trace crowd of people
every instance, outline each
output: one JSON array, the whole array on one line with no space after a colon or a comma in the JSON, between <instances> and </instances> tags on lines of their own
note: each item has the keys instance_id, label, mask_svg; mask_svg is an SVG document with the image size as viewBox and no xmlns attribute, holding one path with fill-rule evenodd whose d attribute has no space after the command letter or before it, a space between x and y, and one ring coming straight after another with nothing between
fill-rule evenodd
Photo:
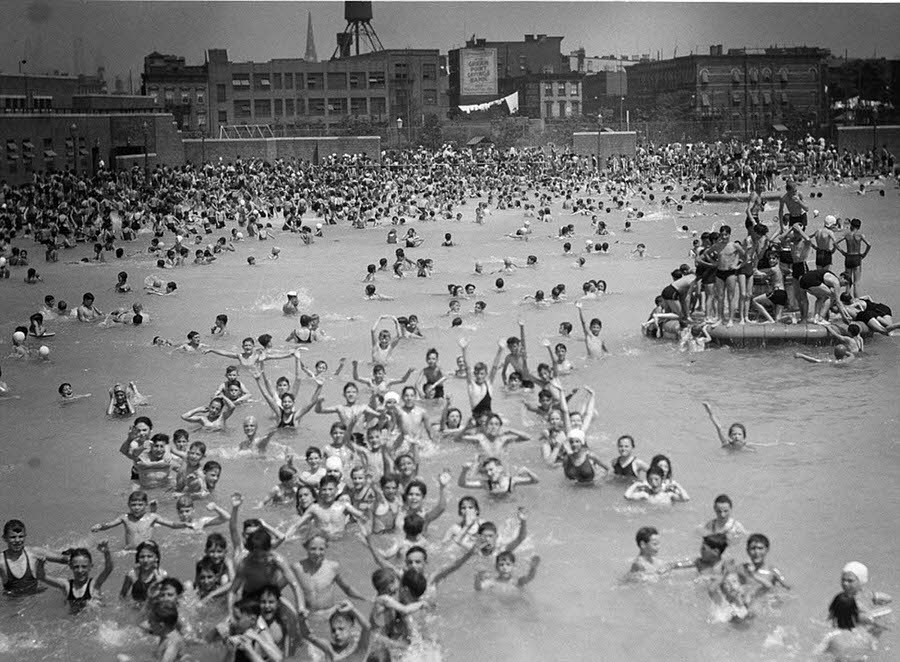
<instances>
[{"instance_id":1,"label":"crowd of people","mask_svg":"<svg viewBox=\"0 0 900 662\"><path fill-rule=\"evenodd\" d=\"M132 421L119 452L127 459L133 487L121 516L83 528L96 532L122 528L123 548L135 554L123 574L119 598L141 605L141 627L158 638L157 659L174 662L199 642L219 642L233 659L276 662L309 645L335 660L387 660L403 655L442 581L468 564L475 566L475 591L520 591L538 576L541 550L516 558L528 534L526 510L517 510L515 535L506 540L490 514L492 504L540 482L537 471L510 463L508 444L539 445L535 459L581 487L608 480L620 486L624 499L666 506L690 500L687 490L673 479L673 459L657 453L648 463L636 456L634 438L622 434L614 458L603 458L587 444L596 404L591 385L573 383L571 324L560 326L561 342L541 341L546 353L536 365L524 321L486 363L469 355L469 341L461 336L455 370L443 372L439 356L456 348L428 348L421 370L388 375L396 346L423 338L418 316L380 316L371 329L371 373L362 374L360 361L334 355L307 366L305 352L326 337L320 318L288 290L282 312L297 322L281 349L268 333L242 339L239 350L223 347L229 316L220 313L207 334L191 331L183 343L156 336L146 343L225 362L224 377L213 398L181 414L186 426L167 434L139 409L150 402L134 382L110 387L106 416ZM93 247L86 262L153 260L159 273L142 283L147 294L172 297L190 291L189 265L216 267L235 260L242 241L292 240L311 247L334 224L387 230L397 259L369 265L363 278L365 299L389 298L375 291L375 278L432 275L432 260L406 255L423 244L412 223L418 221L487 223L496 210L521 210L524 225L510 239L530 241L533 222L554 223L551 206L592 219L584 253L609 251L602 214L614 207L636 223L646 209L701 204L704 191L746 191L746 238L737 241L727 225L696 238L692 265L673 271L646 326L654 334L669 320L678 320L686 347L702 348L709 324L777 323L791 307L817 323L836 316L851 324L836 342L854 357L864 349L857 323L886 336L897 328L889 308L864 295L861 264L873 245L861 234L861 220L825 217L823 227L809 233L811 210L796 184L892 172L892 155L849 155L810 139L794 145L763 141L641 147L635 156L613 158L605 172L568 151L424 149L386 153L379 163L363 156L328 157L321 163L244 161L115 173L35 175L34 183L16 188L0 183L0 278L22 273L27 286L42 282L27 251L38 245L48 263L83 245ZM747 622L789 583L767 559L771 540L762 533L750 533L732 516L733 500L724 493L714 500L715 517L702 525L699 557L662 562L659 529L644 525L634 535L639 552L626 575L637 582L684 570L705 578L714 610L724 622ZM17 518L6 521L0 579L9 595L34 594L42 583L60 590L73 613L99 598L117 563L107 539L96 542L104 567L94 576L92 550L82 547L62 551L26 546L26 523ZM240 449L246 455L282 456L277 484L259 487L264 506L296 511L287 529L244 514L246 496L216 494L226 462L208 458L208 442L195 439L198 431L221 431L258 393L272 417L243 416ZM829 615L837 629L822 645L831 651L867 645L882 627L890 596L868 590L868 568L856 561L846 564ZM73 316L82 324L145 326L150 317L140 303L103 313L90 291L73 311L53 295L14 333L11 360L48 357L33 344L54 334L44 324ZM168 575L152 530L160 526L178 530L228 529L209 532L190 581ZM606 282L588 279L580 296L569 299L563 283L525 298L530 305L576 302L586 358L600 361L608 352L599 318L585 319L582 302L605 295ZM327 557L329 546L355 544L356 537L372 556L374 597L345 580L338 562ZM304 466L279 436L310 416L332 417L328 443L302 449ZM513 429L494 391L523 392L540 435ZM478 450L457 472L429 467L429 449L448 443L471 444ZM448 286L451 327L462 326L461 302L472 301L475 316L486 310L472 284ZM703 403L723 448L753 449L741 422L723 428L710 403ZM183 606L189 597L219 611L224 620L209 632L198 632ZM458 499L458 520L435 533L452 485L482 494ZM765 223L763 193L776 185L786 181L774 234ZM331 379L347 379L340 402L326 402L321 387ZM455 407L449 393L452 379L464 384L468 405ZM536 266L540 257L532 254L524 265L507 258L498 274ZM58 390L64 403L88 397L63 381ZM128 296L133 286L125 269L118 274L114 292ZM171 491L176 492L174 519L156 512ZM278 551L299 540L307 556L298 560ZM569 255L574 226L563 224L557 235ZM830 271L835 251L846 258L840 277ZM292 365L294 377L272 377L274 365ZM742 563L724 554L738 543L747 549ZM15 388L0 382L0 397L15 398ZM436 569L428 561L439 552L444 561ZM755 280L768 283L764 292L753 291ZM69 567L52 574L47 563ZM815 270L805 264L815 250ZM816 298L811 317L807 295Z\"/></svg>"}]
</instances>

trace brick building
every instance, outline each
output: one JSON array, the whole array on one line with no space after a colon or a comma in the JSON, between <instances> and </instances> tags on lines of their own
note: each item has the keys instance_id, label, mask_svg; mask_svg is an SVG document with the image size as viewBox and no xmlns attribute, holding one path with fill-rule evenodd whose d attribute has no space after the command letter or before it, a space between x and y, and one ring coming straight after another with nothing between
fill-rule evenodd
<instances>
[{"instance_id":1,"label":"brick building","mask_svg":"<svg viewBox=\"0 0 900 662\"><path fill-rule=\"evenodd\" d=\"M134 166L153 168L158 164L177 166L185 162L182 138L171 115L143 110L128 101L134 97L125 97L125 106L117 111L106 103L101 110L92 109L86 101L84 112L24 112L0 114L0 179L16 185L31 181L33 174L58 171L73 171L80 175L96 173L102 160L111 169ZM117 95L107 99L121 99Z\"/></svg>"},{"instance_id":2,"label":"brick building","mask_svg":"<svg viewBox=\"0 0 900 662\"><path fill-rule=\"evenodd\" d=\"M179 129L187 131L206 131L209 113L207 65L187 65L184 57L153 52L144 58L144 70L142 74L142 94L153 97L160 103L164 111L173 114Z\"/></svg>"},{"instance_id":3,"label":"brick building","mask_svg":"<svg viewBox=\"0 0 900 662\"><path fill-rule=\"evenodd\" d=\"M585 76L583 80L583 115L595 118L602 113L603 125L613 125L624 122L623 114L624 104L628 91L627 73L624 69L617 71L602 71Z\"/></svg>"},{"instance_id":4,"label":"brick building","mask_svg":"<svg viewBox=\"0 0 900 662\"><path fill-rule=\"evenodd\" d=\"M24 73L20 74L0 73L0 112L4 113L29 111L48 112L54 109L68 110L72 108L72 100L75 95L98 94L107 94L107 88L102 67L96 75L38 74Z\"/></svg>"},{"instance_id":5,"label":"brick building","mask_svg":"<svg viewBox=\"0 0 900 662\"><path fill-rule=\"evenodd\" d=\"M675 114L716 127L718 131L746 137L769 133L773 125L785 125L794 130L815 132L828 121L827 102L824 85L827 50L809 47L722 50L722 46L712 46L709 54L694 54L673 59L642 62L628 68L628 92L626 104L629 109L650 116L662 106L670 114Z\"/></svg>"},{"instance_id":6,"label":"brick building","mask_svg":"<svg viewBox=\"0 0 900 662\"><path fill-rule=\"evenodd\" d=\"M620 72L644 59L649 59L649 55L640 56L636 55L629 56L617 56L613 55L599 56L587 56L584 47L570 52L567 58L569 71L590 75L602 72Z\"/></svg>"},{"instance_id":7,"label":"brick building","mask_svg":"<svg viewBox=\"0 0 900 662\"><path fill-rule=\"evenodd\" d=\"M527 117L547 119L554 119L578 116L582 115L582 87L584 76L576 73L557 73L555 74L537 74L517 79L514 84L520 95L520 107L519 114Z\"/></svg>"},{"instance_id":8,"label":"brick building","mask_svg":"<svg viewBox=\"0 0 900 662\"><path fill-rule=\"evenodd\" d=\"M521 79L528 78L533 80L536 75L545 74L562 74L568 72L568 63L561 53L561 43L564 37L541 34L525 34L522 42L508 41L491 41L473 38L467 41L463 49L453 49L448 52L449 76L449 101L451 108L462 105L483 103L520 89ZM466 94L460 74L462 61L465 51L473 49L496 51L496 70L497 94Z\"/></svg>"},{"instance_id":9,"label":"brick building","mask_svg":"<svg viewBox=\"0 0 900 662\"><path fill-rule=\"evenodd\" d=\"M311 62L301 59L277 59L266 62L231 62L225 49L210 49L208 54L209 116L209 135L216 136L222 126L248 124L284 125L316 123L325 127L342 122L350 117L380 122L401 120L405 127L420 126L427 114L445 116L447 108L445 64L437 49L389 49L321 62Z\"/></svg>"}]
</instances>

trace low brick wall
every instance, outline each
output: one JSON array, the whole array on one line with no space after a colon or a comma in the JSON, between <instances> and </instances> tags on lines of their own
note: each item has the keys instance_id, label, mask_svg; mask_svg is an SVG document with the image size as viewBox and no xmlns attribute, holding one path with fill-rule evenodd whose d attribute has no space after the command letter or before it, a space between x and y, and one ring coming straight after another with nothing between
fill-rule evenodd
<instances>
[{"instance_id":1,"label":"low brick wall","mask_svg":"<svg viewBox=\"0 0 900 662\"><path fill-rule=\"evenodd\" d=\"M335 137L298 137L231 139L183 139L184 160L194 164L218 161L232 162L238 159L261 159L272 162L277 159L288 160L295 159L313 161L318 150L319 159L335 154L363 154L376 161L380 161L381 149L381 138L377 136L366 136L352 137L339 136Z\"/></svg>"}]
</instances>

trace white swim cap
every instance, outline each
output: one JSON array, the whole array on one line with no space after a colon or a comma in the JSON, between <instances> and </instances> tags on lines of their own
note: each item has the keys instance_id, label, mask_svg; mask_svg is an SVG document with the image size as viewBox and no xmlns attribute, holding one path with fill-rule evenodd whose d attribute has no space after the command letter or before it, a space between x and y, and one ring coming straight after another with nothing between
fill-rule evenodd
<instances>
[{"instance_id":1,"label":"white swim cap","mask_svg":"<svg viewBox=\"0 0 900 662\"><path fill-rule=\"evenodd\" d=\"M26 337L24 333L20 331L16 331L13 335L13 340L18 343L24 342Z\"/></svg>"},{"instance_id":2,"label":"white swim cap","mask_svg":"<svg viewBox=\"0 0 900 662\"><path fill-rule=\"evenodd\" d=\"M850 573L856 576L860 583L860 584L864 585L868 583L868 568L863 564L857 561L853 561L846 564L842 569L842 573Z\"/></svg>"},{"instance_id":3,"label":"white swim cap","mask_svg":"<svg viewBox=\"0 0 900 662\"><path fill-rule=\"evenodd\" d=\"M343 471L343 464L340 458L335 456L331 456L326 460L325 465L326 470L332 470Z\"/></svg>"},{"instance_id":4,"label":"white swim cap","mask_svg":"<svg viewBox=\"0 0 900 662\"><path fill-rule=\"evenodd\" d=\"M7 261L5 257L0 257L0 267L1 267L5 266Z\"/></svg>"},{"instance_id":5,"label":"white swim cap","mask_svg":"<svg viewBox=\"0 0 900 662\"><path fill-rule=\"evenodd\" d=\"M39 352L40 356L45 357L49 356L50 352L50 350L47 346L43 345L39 348Z\"/></svg>"},{"instance_id":6,"label":"white swim cap","mask_svg":"<svg viewBox=\"0 0 900 662\"><path fill-rule=\"evenodd\" d=\"M819 210L815 209L814 208L813 213L814 217L818 217L819 215Z\"/></svg>"},{"instance_id":7,"label":"white swim cap","mask_svg":"<svg viewBox=\"0 0 900 662\"><path fill-rule=\"evenodd\" d=\"M392 401L396 403L399 403L401 399L399 393L392 391L385 393L384 399L385 403Z\"/></svg>"},{"instance_id":8,"label":"white swim cap","mask_svg":"<svg viewBox=\"0 0 900 662\"><path fill-rule=\"evenodd\" d=\"M176 238L176 242L179 243L183 240L183 236L181 235L177 235Z\"/></svg>"},{"instance_id":9,"label":"white swim cap","mask_svg":"<svg viewBox=\"0 0 900 662\"><path fill-rule=\"evenodd\" d=\"M585 441L585 434L583 430L579 429L572 429L568 434L568 439L575 439L581 441L583 444Z\"/></svg>"},{"instance_id":10,"label":"white swim cap","mask_svg":"<svg viewBox=\"0 0 900 662\"><path fill-rule=\"evenodd\" d=\"M165 243L163 241L159 241L157 246L161 248L165 246Z\"/></svg>"},{"instance_id":11,"label":"white swim cap","mask_svg":"<svg viewBox=\"0 0 900 662\"><path fill-rule=\"evenodd\" d=\"M315 227L317 228L315 229L322 229L323 226L322 223L317 223Z\"/></svg>"},{"instance_id":12,"label":"white swim cap","mask_svg":"<svg viewBox=\"0 0 900 662\"><path fill-rule=\"evenodd\" d=\"M837 226L837 218L833 215L827 215L824 220L824 226L827 228L831 228Z\"/></svg>"},{"instance_id":13,"label":"white swim cap","mask_svg":"<svg viewBox=\"0 0 900 662\"><path fill-rule=\"evenodd\" d=\"M244 237L243 233L239 231L236 235L238 239L243 239Z\"/></svg>"},{"instance_id":14,"label":"white swim cap","mask_svg":"<svg viewBox=\"0 0 900 662\"><path fill-rule=\"evenodd\" d=\"M297 297L298 295L296 291L290 291L286 293L287 298L288 297Z\"/></svg>"}]
</instances>

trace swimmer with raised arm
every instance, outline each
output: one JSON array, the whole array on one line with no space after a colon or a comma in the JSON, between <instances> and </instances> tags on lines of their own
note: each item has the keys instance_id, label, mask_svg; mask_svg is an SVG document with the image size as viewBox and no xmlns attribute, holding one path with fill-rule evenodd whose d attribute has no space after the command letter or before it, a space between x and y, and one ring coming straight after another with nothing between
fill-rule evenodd
<instances>
[{"instance_id":1,"label":"swimmer with raised arm","mask_svg":"<svg viewBox=\"0 0 900 662\"><path fill-rule=\"evenodd\" d=\"M587 354L589 358L601 358L606 354L610 354L600 334L602 329L602 323L599 318L592 318L589 326L585 321L581 302L576 302L575 305L578 310L580 323L582 327Z\"/></svg>"},{"instance_id":2,"label":"swimmer with raised arm","mask_svg":"<svg viewBox=\"0 0 900 662\"><path fill-rule=\"evenodd\" d=\"M726 435L709 402L702 402L703 405L711 421L715 428L722 447L731 450L739 450L747 448L746 433L746 427L741 423L736 422L729 426L727 435Z\"/></svg>"}]
</instances>

